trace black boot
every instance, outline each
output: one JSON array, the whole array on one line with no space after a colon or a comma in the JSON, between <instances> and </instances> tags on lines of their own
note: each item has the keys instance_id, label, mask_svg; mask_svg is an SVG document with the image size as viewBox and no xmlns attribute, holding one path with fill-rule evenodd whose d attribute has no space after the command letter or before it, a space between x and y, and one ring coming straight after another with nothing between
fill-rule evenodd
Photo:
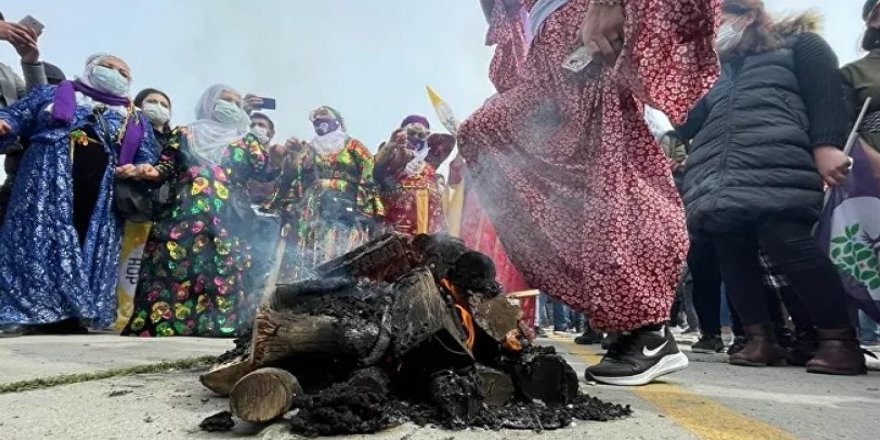
<instances>
[{"instance_id":1,"label":"black boot","mask_svg":"<svg viewBox=\"0 0 880 440\"><path fill-rule=\"evenodd\" d=\"M603 338L603 334L592 329L593 328L588 328L583 334L579 336L574 339L575 343L579 345L589 345L596 344L601 342Z\"/></svg>"}]
</instances>

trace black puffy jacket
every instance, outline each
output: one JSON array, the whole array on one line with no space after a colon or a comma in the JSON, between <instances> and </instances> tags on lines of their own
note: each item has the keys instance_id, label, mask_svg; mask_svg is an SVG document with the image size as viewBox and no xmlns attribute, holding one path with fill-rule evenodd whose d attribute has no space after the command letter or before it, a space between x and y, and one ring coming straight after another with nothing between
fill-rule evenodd
<instances>
[{"instance_id":1,"label":"black puffy jacket","mask_svg":"<svg viewBox=\"0 0 880 440\"><path fill-rule=\"evenodd\" d=\"M684 185L684 196L689 230L694 233L721 234L736 230L763 217L781 215L806 221L817 221L821 209L823 184L815 166L812 154L813 145L839 142L842 133L845 139L845 119L839 117L830 123L822 118L823 133L834 132L831 142L825 134L817 136L811 128L811 116L818 113L808 111L799 79L794 50L790 46L778 50L727 60L722 66L722 75L711 91L697 105L680 131L684 138L692 138ZM828 112L843 111L842 94L839 103L821 110ZM810 34L809 38L825 44L818 36ZM815 86L828 87L827 83Z\"/></svg>"}]
</instances>

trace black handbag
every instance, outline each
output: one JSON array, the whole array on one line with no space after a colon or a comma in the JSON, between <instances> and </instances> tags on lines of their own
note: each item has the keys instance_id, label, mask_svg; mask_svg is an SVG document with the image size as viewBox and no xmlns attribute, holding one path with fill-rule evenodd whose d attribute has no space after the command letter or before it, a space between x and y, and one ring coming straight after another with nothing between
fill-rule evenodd
<instances>
[{"instance_id":1,"label":"black handbag","mask_svg":"<svg viewBox=\"0 0 880 440\"><path fill-rule=\"evenodd\" d=\"M128 179L116 178L114 186L114 204L118 212L125 220L139 223L156 221L173 206L176 196L173 177L168 176L160 182L139 181ZM115 145L110 135L109 126L100 109L96 108L94 112L95 117L99 124L104 138L113 156L114 167L118 162L118 155L115 149Z\"/></svg>"}]
</instances>

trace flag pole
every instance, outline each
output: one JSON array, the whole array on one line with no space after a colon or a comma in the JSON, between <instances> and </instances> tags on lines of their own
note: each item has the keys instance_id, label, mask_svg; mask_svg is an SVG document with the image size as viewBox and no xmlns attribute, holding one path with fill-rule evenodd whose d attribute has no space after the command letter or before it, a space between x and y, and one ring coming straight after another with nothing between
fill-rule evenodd
<instances>
[{"instance_id":1,"label":"flag pole","mask_svg":"<svg viewBox=\"0 0 880 440\"><path fill-rule=\"evenodd\" d=\"M844 147L843 151L848 157L851 153L851 152L854 147L859 135L859 129L862 124L872 99L870 96L865 101L858 117ZM825 193L823 205L823 212L831 198L831 189L829 188Z\"/></svg>"}]
</instances>

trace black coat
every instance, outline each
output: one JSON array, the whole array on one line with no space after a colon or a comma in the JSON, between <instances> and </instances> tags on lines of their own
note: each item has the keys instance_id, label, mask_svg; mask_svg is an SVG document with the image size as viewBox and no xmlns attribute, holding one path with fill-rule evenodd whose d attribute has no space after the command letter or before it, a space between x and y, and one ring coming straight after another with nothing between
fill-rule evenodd
<instances>
[{"instance_id":1,"label":"black coat","mask_svg":"<svg viewBox=\"0 0 880 440\"><path fill-rule=\"evenodd\" d=\"M782 215L808 221L816 221L820 213L823 185L813 161L808 112L801 94L792 50L784 48L766 53L738 58L724 64L721 77L709 94L700 101L681 130L684 138L693 138L684 183L684 198L689 229L695 233L718 234L733 231L766 216Z\"/></svg>"}]
</instances>

